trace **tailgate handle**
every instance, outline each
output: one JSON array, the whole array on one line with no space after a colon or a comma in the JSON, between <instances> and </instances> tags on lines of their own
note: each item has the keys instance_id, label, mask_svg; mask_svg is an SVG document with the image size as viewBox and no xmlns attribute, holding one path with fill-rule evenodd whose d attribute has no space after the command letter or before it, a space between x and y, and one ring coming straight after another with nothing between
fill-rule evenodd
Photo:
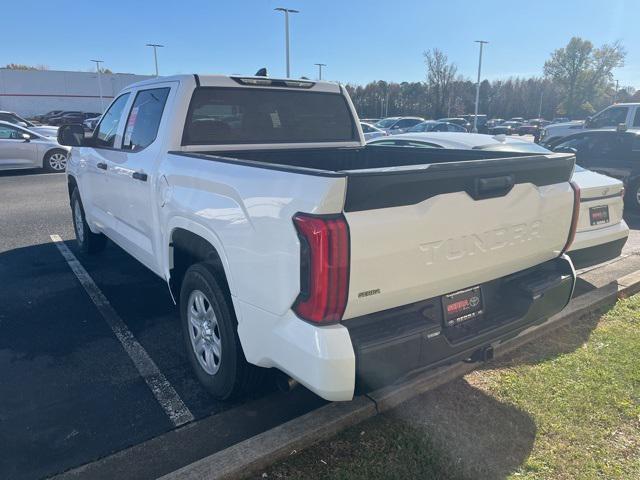
<instances>
[{"instance_id":1,"label":"tailgate handle","mask_svg":"<svg viewBox=\"0 0 640 480\"><path fill-rule=\"evenodd\" d=\"M499 197L507 194L513 187L515 182L513 174L504 176L485 178L475 178L475 199L482 199Z\"/></svg>"}]
</instances>

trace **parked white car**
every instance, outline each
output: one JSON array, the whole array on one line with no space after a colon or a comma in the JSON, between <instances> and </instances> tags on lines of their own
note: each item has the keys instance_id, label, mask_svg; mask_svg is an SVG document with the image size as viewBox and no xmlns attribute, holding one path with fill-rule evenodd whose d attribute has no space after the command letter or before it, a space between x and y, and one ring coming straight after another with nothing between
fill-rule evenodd
<instances>
[{"instance_id":1,"label":"parked white car","mask_svg":"<svg viewBox=\"0 0 640 480\"><path fill-rule=\"evenodd\" d=\"M413 371L467 359L490 359L494 347L558 312L569 302L575 283L575 271L565 253L574 237L579 199L570 179L575 159L569 154L532 155L464 150L382 148L366 145L347 89L336 83L261 77L180 75L153 79L128 86L113 101L89 139L80 124L60 127L59 140L73 147L67 170L72 216L79 250L87 254L104 249L107 236L163 279L179 304L180 320L187 355L198 378L216 398L237 396L256 383L261 367L278 369L327 400L351 400L357 386L365 390L387 384Z\"/></svg>"},{"instance_id":2,"label":"parked white car","mask_svg":"<svg viewBox=\"0 0 640 480\"><path fill-rule=\"evenodd\" d=\"M576 121L561 123L550 124L543 128L541 132L540 143L549 144L569 135L585 131L611 127L616 128L623 124L627 128L636 128L640 127L640 103L620 103L608 107L583 121Z\"/></svg>"},{"instance_id":3,"label":"parked white car","mask_svg":"<svg viewBox=\"0 0 640 480\"><path fill-rule=\"evenodd\" d=\"M66 169L67 157L70 148L61 146L55 138L46 137L36 133L31 130L8 122L0 121L0 170L41 168L51 172L62 172Z\"/></svg>"},{"instance_id":4,"label":"parked white car","mask_svg":"<svg viewBox=\"0 0 640 480\"><path fill-rule=\"evenodd\" d=\"M605 175L587 170L576 164L572 179L580 189L580 207L576 236L568 253L577 268L585 268L618 257L629 235L629 229L623 217L624 202L624 191L623 182ZM495 136L479 134L439 133L435 132L397 135L392 138L374 140L369 144L390 145L403 146L460 149L471 149L489 151L510 151L522 153L547 154L552 152L543 147L528 141L501 135Z\"/></svg>"},{"instance_id":5,"label":"parked white car","mask_svg":"<svg viewBox=\"0 0 640 480\"><path fill-rule=\"evenodd\" d=\"M364 122L359 122L364 135L365 141L371 140L382 136L386 136L389 134L383 130L379 129L368 123Z\"/></svg>"}]
</instances>

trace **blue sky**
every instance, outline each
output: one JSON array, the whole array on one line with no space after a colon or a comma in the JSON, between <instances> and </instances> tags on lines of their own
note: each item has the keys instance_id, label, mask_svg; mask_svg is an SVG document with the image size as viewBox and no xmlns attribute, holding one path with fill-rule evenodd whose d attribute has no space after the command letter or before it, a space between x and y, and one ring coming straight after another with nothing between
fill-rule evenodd
<instances>
[{"instance_id":1,"label":"blue sky","mask_svg":"<svg viewBox=\"0 0 640 480\"><path fill-rule=\"evenodd\" d=\"M316 62L327 63L325 78L353 83L365 83L372 80L417 81L424 79L423 51L435 47L445 51L463 75L474 76L477 65L477 39L488 39L483 66L483 78L495 79L516 75L541 75L544 62L553 50L564 45L575 34L599 44L621 40L628 50L626 66L614 72L622 85L640 86L640 0L536 0L528 2L442 0L370 1L352 0L244 0L240 1L198 0L169 1L105 0L98 2L49 1L33 0L27 4L9 2L3 6L3 31L4 45L0 50L0 66L9 63L44 64L55 70L87 70L91 68L90 59L101 58L113 71L146 74L154 72L152 52L144 43L161 43L167 46L159 51L160 73L232 73L253 74L259 67L266 66L273 77L285 75L283 14L272 11L277 5L301 10L291 18L291 46L292 76L316 77Z\"/></svg>"}]
</instances>

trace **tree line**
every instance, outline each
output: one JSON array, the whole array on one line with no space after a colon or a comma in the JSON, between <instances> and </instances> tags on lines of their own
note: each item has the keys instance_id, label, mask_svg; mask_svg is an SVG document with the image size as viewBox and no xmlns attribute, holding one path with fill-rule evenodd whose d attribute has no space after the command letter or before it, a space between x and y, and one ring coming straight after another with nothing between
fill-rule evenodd
<instances>
[{"instance_id":1,"label":"tree line","mask_svg":"<svg viewBox=\"0 0 640 480\"><path fill-rule=\"evenodd\" d=\"M480 85L479 112L491 118L511 118L517 116L528 118L542 117L549 119L560 116L583 118L615 102L640 101L640 97L631 86L618 88L613 78L613 70L624 65L626 51L620 43L608 44L596 47L589 41L574 36L565 47L555 50L544 64L542 75L529 78L514 77L495 81L483 80ZM458 74L456 65L439 48L424 52L425 82L397 82L375 81L365 85L346 85L347 89L361 118L375 118L399 115L411 115L433 118L453 117L474 112L476 84L470 79Z\"/></svg>"}]
</instances>

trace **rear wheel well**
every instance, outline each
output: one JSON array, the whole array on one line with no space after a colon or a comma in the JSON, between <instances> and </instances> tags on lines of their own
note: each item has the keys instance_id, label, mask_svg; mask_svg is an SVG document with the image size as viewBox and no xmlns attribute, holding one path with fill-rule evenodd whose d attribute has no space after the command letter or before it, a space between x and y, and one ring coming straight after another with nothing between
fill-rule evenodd
<instances>
[{"instance_id":1,"label":"rear wheel well","mask_svg":"<svg viewBox=\"0 0 640 480\"><path fill-rule=\"evenodd\" d=\"M230 291L223 265L220 257L214 246L202 237L184 229L178 228L173 231L171 236L172 258L170 276L170 288L175 298L179 298L182 281L187 270L190 266L197 263L204 262L212 267L212 271L221 289L230 297Z\"/></svg>"}]
</instances>

